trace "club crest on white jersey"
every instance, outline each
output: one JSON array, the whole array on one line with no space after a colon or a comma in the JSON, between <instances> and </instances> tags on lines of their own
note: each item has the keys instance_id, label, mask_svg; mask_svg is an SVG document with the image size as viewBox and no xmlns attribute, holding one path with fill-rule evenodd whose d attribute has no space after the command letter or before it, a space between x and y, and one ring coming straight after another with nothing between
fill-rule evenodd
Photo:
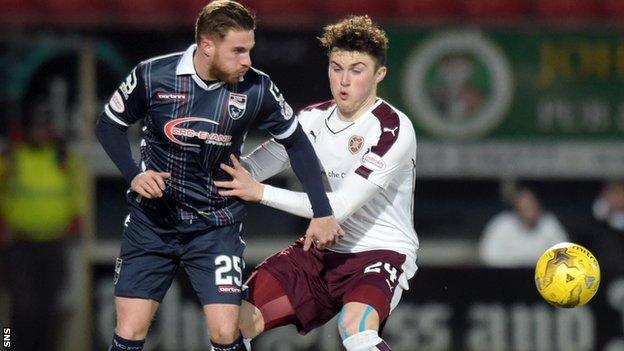
<instances>
[{"instance_id":1,"label":"club crest on white jersey","mask_svg":"<svg viewBox=\"0 0 624 351\"><path fill-rule=\"evenodd\" d=\"M364 144L364 139L362 136L356 135L352 135L354 136L351 136L348 142L348 147L351 154L357 154L362 148Z\"/></svg>"}]
</instances>

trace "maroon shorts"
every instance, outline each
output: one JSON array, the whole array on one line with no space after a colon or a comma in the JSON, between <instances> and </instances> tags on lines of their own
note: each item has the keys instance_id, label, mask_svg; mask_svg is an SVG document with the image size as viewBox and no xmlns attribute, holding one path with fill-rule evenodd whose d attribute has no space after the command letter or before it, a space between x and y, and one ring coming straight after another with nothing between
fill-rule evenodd
<instances>
[{"instance_id":1,"label":"maroon shorts","mask_svg":"<svg viewBox=\"0 0 624 351\"><path fill-rule=\"evenodd\" d=\"M381 324L386 319L390 311L390 305L396 290L406 256L390 250L377 250L354 253L339 253L326 250L319 250L313 247L307 252L303 251L303 242L301 238L288 247L268 258L255 269L265 269L278 279L289 299L298 319L297 327L300 333L305 334L315 328L324 324L332 318L341 310L343 305L349 302L360 302L373 306L379 315Z\"/></svg>"}]
</instances>

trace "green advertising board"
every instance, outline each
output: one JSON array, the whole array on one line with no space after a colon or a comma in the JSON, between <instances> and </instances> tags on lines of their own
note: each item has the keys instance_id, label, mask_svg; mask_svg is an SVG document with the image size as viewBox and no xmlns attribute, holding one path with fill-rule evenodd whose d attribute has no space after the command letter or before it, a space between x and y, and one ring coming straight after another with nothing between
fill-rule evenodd
<instances>
[{"instance_id":1,"label":"green advertising board","mask_svg":"<svg viewBox=\"0 0 624 351\"><path fill-rule=\"evenodd\" d=\"M407 113L422 136L442 140L522 139L556 139L560 140L615 139L624 136L624 31L589 31L487 30L466 29L456 30L415 30L390 30L389 74L382 93Z\"/></svg>"},{"instance_id":2,"label":"green advertising board","mask_svg":"<svg viewBox=\"0 0 624 351\"><path fill-rule=\"evenodd\" d=\"M557 178L600 177L624 177L624 31L602 29L580 30L525 28L487 30L471 28L455 29L389 29L390 47L388 61L389 73L379 93L406 113L412 120L418 136L419 171L421 175L436 177L553 177Z\"/></svg>"}]
</instances>

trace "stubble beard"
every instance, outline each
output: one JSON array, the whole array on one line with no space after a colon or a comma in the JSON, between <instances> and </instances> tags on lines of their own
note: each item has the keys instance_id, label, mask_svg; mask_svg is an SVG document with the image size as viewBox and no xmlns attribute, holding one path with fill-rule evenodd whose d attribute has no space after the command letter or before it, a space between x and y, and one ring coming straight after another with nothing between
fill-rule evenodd
<instances>
[{"instance_id":1,"label":"stubble beard","mask_svg":"<svg viewBox=\"0 0 624 351\"><path fill-rule=\"evenodd\" d=\"M212 66L210 68L210 75L216 78L221 81L231 84L235 83L239 80L232 74L230 74L220 66L217 62L213 62Z\"/></svg>"}]
</instances>

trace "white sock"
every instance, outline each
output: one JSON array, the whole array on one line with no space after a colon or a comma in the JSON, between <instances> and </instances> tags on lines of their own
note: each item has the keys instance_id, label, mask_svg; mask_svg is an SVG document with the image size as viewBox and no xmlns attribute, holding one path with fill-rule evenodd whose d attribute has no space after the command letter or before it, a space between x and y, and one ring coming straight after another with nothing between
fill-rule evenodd
<instances>
[{"instance_id":1,"label":"white sock","mask_svg":"<svg viewBox=\"0 0 624 351\"><path fill-rule=\"evenodd\" d=\"M252 350L251 347L251 340L253 339L249 338L244 338L243 341L247 351L251 351Z\"/></svg>"},{"instance_id":2,"label":"white sock","mask_svg":"<svg viewBox=\"0 0 624 351\"><path fill-rule=\"evenodd\" d=\"M379 337L377 330L365 330L365 331L355 334L343 340L343 344L348 351L361 351L374 350L373 348L384 340Z\"/></svg>"}]
</instances>

